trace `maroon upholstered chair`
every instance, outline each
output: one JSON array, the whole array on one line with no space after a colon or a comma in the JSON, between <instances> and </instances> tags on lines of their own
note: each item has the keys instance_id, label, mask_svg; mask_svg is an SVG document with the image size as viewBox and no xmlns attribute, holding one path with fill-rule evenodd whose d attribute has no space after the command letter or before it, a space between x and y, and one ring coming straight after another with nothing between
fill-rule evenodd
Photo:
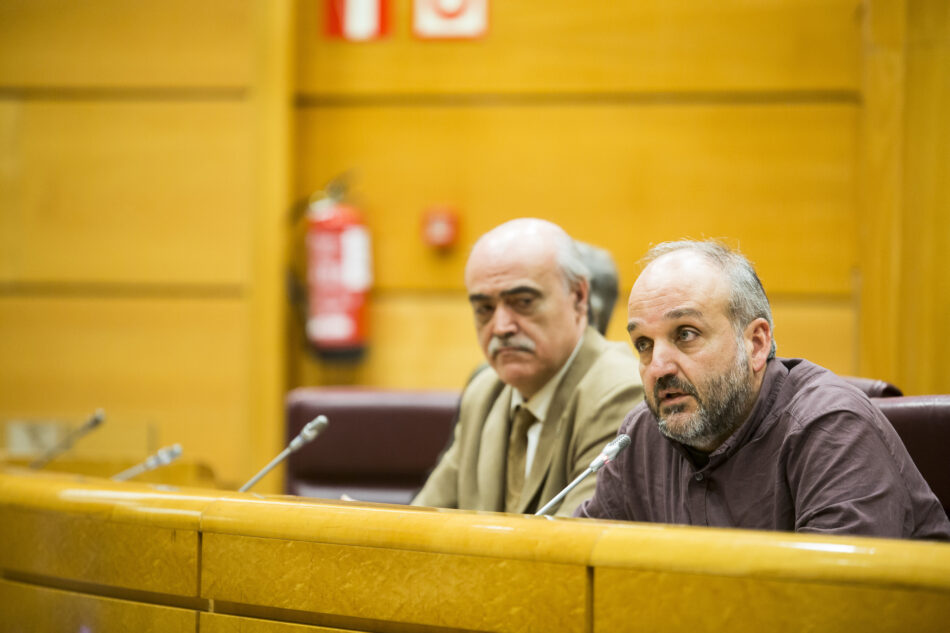
<instances>
[{"instance_id":1,"label":"maroon upholstered chair","mask_svg":"<svg viewBox=\"0 0 950 633\"><path fill-rule=\"evenodd\" d=\"M329 424L326 430L311 443L290 456L288 460L285 489L287 493L302 496L337 499L344 493L358 500L404 504L409 502L425 481L451 436L459 398L458 392L381 390L349 387L297 388L286 397L286 438L288 442L311 420L319 414L327 416Z\"/></svg>"},{"instance_id":2,"label":"maroon upholstered chair","mask_svg":"<svg viewBox=\"0 0 950 633\"><path fill-rule=\"evenodd\" d=\"M947 455L950 448L950 395L928 395L878 398L872 398L872 402L882 411L897 431L917 467L945 509L950 515L950 462Z\"/></svg>"},{"instance_id":3,"label":"maroon upholstered chair","mask_svg":"<svg viewBox=\"0 0 950 633\"><path fill-rule=\"evenodd\" d=\"M902 391L894 385L888 382L881 380L868 378L849 376L839 376L844 380L853 386L857 387L869 397L873 398L888 397L898 397L903 395Z\"/></svg>"}]
</instances>

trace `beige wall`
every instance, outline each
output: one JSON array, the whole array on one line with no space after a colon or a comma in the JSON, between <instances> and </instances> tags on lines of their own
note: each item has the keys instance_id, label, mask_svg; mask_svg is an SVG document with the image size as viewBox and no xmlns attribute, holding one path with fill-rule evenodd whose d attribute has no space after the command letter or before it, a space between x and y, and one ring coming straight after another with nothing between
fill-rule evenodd
<instances>
[{"instance_id":1,"label":"beige wall","mask_svg":"<svg viewBox=\"0 0 950 633\"><path fill-rule=\"evenodd\" d=\"M183 443L187 454L212 464L222 481L239 484L281 448L281 394L300 383L457 388L480 359L461 282L466 252L478 234L511 217L534 214L558 222L578 238L609 248L618 260L623 295L637 274L636 261L651 243L684 237L721 237L753 258L773 301L780 355L808 357L839 372L891 379L910 393L950 392L940 361L950 353L940 327L950 309L950 287L939 261L950 245L950 164L948 8L940 1L785 0L769 3L646 0L590 6L570 0L492 1L489 36L473 42L419 40L410 35L410 0L394 0L393 33L383 41L359 44L324 38L322 1L91 2L38 1L0 4L0 418L58 418L76 422L101 405L117 433L152 427L152 444ZM376 283L372 297L370 354L355 367L318 361L306 350L299 321L286 311L283 272L300 260L290 210L343 171L352 173L353 191L373 231ZM422 213L436 203L454 205L461 217L461 241L451 253L435 253L419 237ZM624 339L620 305L609 337Z\"/></svg>"}]
</instances>

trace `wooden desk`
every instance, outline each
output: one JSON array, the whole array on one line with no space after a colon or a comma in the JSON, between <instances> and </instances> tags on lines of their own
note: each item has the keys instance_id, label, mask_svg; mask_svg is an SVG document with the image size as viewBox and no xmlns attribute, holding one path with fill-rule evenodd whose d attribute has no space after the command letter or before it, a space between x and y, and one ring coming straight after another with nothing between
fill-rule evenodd
<instances>
[{"instance_id":1,"label":"wooden desk","mask_svg":"<svg viewBox=\"0 0 950 633\"><path fill-rule=\"evenodd\" d=\"M730 631L789 630L944 631L950 621L950 545L878 539L832 537L518 516L276 497L196 489L177 489L9 469L0 473L0 607L7 630L157 631L229 631L283 633L326 630L397 632L465 631L520 632L693 631L728 627Z\"/></svg>"}]
</instances>

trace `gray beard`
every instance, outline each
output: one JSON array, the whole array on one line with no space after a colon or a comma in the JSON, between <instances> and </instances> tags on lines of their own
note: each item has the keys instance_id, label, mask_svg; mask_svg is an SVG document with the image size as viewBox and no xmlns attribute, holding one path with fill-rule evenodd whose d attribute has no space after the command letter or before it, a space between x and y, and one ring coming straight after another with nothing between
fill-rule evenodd
<instances>
[{"instance_id":1,"label":"gray beard","mask_svg":"<svg viewBox=\"0 0 950 633\"><path fill-rule=\"evenodd\" d=\"M706 446L718 439L729 437L744 421L744 416L753 394L753 383L747 357L739 350L736 362L728 373L711 379L704 386L702 399L694 385L684 380L671 376L660 378L655 385L653 402L648 401L648 406L657 420L660 432L668 438L692 447ZM684 410L686 405L678 405L668 408L666 415L661 417L658 406L660 390L670 387L678 389L693 396L697 403L697 411L675 430L668 427L667 418Z\"/></svg>"}]
</instances>

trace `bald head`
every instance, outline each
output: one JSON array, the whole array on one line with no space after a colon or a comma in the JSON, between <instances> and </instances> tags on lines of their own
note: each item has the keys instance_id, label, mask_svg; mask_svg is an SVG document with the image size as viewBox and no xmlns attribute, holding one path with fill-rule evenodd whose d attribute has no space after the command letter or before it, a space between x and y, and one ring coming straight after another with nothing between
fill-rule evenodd
<instances>
[{"instance_id":1,"label":"bald head","mask_svg":"<svg viewBox=\"0 0 950 633\"><path fill-rule=\"evenodd\" d=\"M470 254L465 273L467 283L473 261L477 264L484 260L503 258L512 253L541 257L558 268L568 288L576 286L582 279L589 282L590 272L574 241L561 227L551 222L536 218L520 218L503 223L482 235L475 243Z\"/></svg>"},{"instance_id":2,"label":"bald head","mask_svg":"<svg viewBox=\"0 0 950 633\"><path fill-rule=\"evenodd\" d=\"M737 334L756 318L766 319L772 335L768 359L774 358L776 351L776 343L774 337L774 324L769 302L761 282L751 262L741 254L716 241L682 240L662 243L650 249L641 262L645 264L644 273L653 263L663 259L672 265L685 262L688 266L695 267L705 262L710 268L706 268L707 272L721 275L727 286L727 312ZM684 279L691 279L691 267L681 270Z\"/></svg>"},{"instance_id":3,"label":"bald head","mask_svg":"<svg viewBox=\"0 0 950 633\"><path fill-rule=\"evenodd\" d=\"M518 219L503 224L483 235L474 245L465 269L465 280L474 314L479 341L487 359L503 381L519 390L527 400L554 376L570 356L580 339L587 324L588 274L571 238L557 225L540 219Z\"/></svg>"}]
</instances>

